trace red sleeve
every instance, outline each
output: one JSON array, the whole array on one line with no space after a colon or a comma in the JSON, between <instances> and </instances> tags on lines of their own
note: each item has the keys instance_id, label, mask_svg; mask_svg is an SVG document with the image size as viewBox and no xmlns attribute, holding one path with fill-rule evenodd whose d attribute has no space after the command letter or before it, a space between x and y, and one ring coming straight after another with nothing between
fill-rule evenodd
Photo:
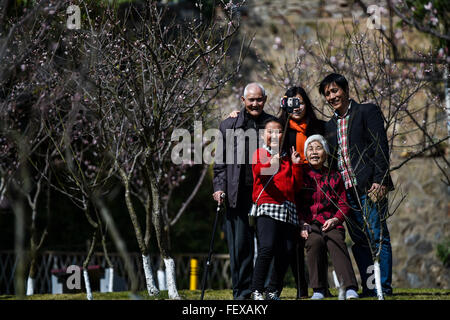
<instances>
[{"instance_id":1,"label":"red sleeve","mask_svg":"<svg viewBox=\"0 0 450 320\"><path fill-rule=\"evenodd\" d=\"M350 214L350 208L348 205L346 193L344 183L340 174L338 173L337 172L338 178L338 180L336 185L337 189L336 192L338 196L338 210L336 214L335 213L335 217L339 219L340 222L344 222L346 217Z\"/></svg>"},{"instance_id":2,"label":"red sleeve","mask_svg":"<svg viewBox=\"0 0 450 320\"><path fill-rule=\"evenodd\" d=\"M253 175L254 179L261 174L261 169L270 167L270 158L268 155L266 150L262 148L258 148L254 153L252 159L252 167Z\"/></svg>"}]
</instances>

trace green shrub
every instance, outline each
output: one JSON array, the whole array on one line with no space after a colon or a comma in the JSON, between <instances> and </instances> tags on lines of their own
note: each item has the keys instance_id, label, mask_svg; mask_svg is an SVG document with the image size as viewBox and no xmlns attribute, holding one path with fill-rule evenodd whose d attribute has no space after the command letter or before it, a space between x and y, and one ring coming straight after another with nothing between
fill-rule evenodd
<instances>
[{"instance_id":1,"label":"green shrub","mask_svg":"<svg viewBox=\"0 0 450 320\"><path fill-rule=\"evenodd\" d=\"M441 260L445 267L450 267L450 239L448 238L446 238L446 239L437 245L437 255L440 260Z\"/></svg>"}]
</instances>

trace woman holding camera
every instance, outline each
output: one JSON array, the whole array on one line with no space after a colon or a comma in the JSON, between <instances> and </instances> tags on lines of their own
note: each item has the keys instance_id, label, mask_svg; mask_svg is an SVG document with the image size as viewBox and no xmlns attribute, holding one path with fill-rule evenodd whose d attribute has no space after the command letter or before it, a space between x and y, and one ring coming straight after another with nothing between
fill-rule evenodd
<instances>
[{"instance_id":1,"label":"woman holding camera","mask_svg":"<svg viewBox=\"0 0 450 320\"><path fill-rule=\"evenodd\" d=\"M293 147L299 153L303 164L307 164L308 162L304 153L304 145L307 138L315 134L319 134L323 135L324 129L325 121L317 119L314 111L314 107L311 102L305 90L302 87L296 86L288 89L283 98L297 98L299 102L293 103L299 106L293 109L290 115L284 145L284 150L289 150ZM305 271L304 249L305 243L304 239L298 238L297 254L292 255L290 264L292 269L297 286L297 298L308 297L308 285L306 280ZM284 107L280 117L286 125L289 114ZM300 203L300 194L296 193L296 202L297 207ZM325 293L329 295L328 289ZM323 268L327 268L327 264Z\"/></svg>"}]
</instances>

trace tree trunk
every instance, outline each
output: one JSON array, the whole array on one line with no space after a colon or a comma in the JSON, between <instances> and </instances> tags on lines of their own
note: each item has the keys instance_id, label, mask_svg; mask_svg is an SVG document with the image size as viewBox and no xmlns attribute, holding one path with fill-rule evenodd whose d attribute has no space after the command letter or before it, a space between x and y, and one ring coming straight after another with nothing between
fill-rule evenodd
<instances>
[{"instance_id":1,"label":"tree trunk","mask_svg":"<svg viewBox=\"0 0 450 320\"><path fill-rule=\"evenodd\" d=\"M30 296L34 294L35 283L35 279L29 276L27 280L27 286L26 295L29 296Z\"/></svg>"},{"instance_id":2,"label":"tree trunk","mask_svg":"<svg viewBox=\"0 0 450 320\"><path fill-rule=\"evenodd\" d=\"M163 217L162 218L161 208L160 195L155 176L153 174L149 174L151 190L153 210L152 213L153 223L155 230L158 244L162 257L164 261L166 273L166 279L169 297L171 299L180 299L176 286L176 282L175 265L174 260L170 257L168 247L167 238L164 234L165 231Z\"/></svg>"},{"instance_id":3,"label":"tree trunk","mask_svg":"<svg viewBox=\"0 0 450 320\"><path fill-rule=\"evenodd\" d=\"M176 281L175 264L173 258L169 257L170 258L164 259L164 261L166 268L166 280L168 291L169 298L174 299L181 299L181 298L178 293L176 286Z\"/></svg>"},{"instance_id":4,"label":"tree trunk","mask_svg":"<svg viewBox=\"0 0 450 320\"><path fill-rule=\"evenodd\" d=\"M334 269L332 273L333 274L333 278L335 283L336 288L338 288L339 296L338 294L338 299L341 300L345 300L345 290L342 285L339 281L336 273Z\"/></svg>"},{"instance_id":5,"label":"tree trunk","mask_svg":"<svg viewBox=\"0 0 450 320\"><path fill-rule=\"evenodd\" d=\"M143 266L147 287L147 289L149 296L159 295L159 291L156 285L153 275L153 270L152 270L150 257L147 253L147 255L142 255L143 262Z\"/></svg>"},{"instance_id":6,"label":"tree trunk","mask_svg":"<svg viewBox=\"0 0 450 320\"><path fill-rule=\"evenodd\" d=\"M134 298L138 298L136 293L138 285L137 282L137 277L134 270L131 260L127 252L126 248L125 243L122 239L108 210L104 204L101 200L97 198L96 201L100 209L100 213L102 217L105 222L105 224L109 226L109 231L118 251L122 258L125 264L125 269L130 277L131 285L131 296ZM112 279L109 280L112 281Z\"/></svg>"},{"instance_id":7,"label":"tree trunk","mask_svg":"<svg viewBox=\"0 0 450 320\"><path fill-rule=\"evenodd\" d=\"M445 66L444 74L445 92L445 98L447 118L447 126L448 134L450 137L450 70L450 66Z\"/></svg>"},{"instance_id":8,"label":"tree trunk","mask_svg":"<svg viewBox=\"0 0 450 320\"><path fill-rule=\"evenodd\" d=\"M88 265L94 251L96 241L97 233L97 229L96 229L93 234L91 244L86 258L84 262L83 263L83 272L85 284L87 300L93 300L93 298L88 272Z\"/></svg>"},{"instance_id":9,"label":"tree trunk","mask_svg":"<svg viewBox=\"0 0 450 320\"><path fill-rule=\"evenodd\" d=\"M87 300L93 300L92 290L91 290L89 277L87 269L83 269L83 273L85 284Z\"/></svg>"},{"instance_id":10,"label":"tree trunk","mask_svg":"<svg viewBox=\"0 0 450 320\"><path fill-rule=\"evenodd\" d=\"M37 263L37 256L40 249L47 234L47 229L44 230L41 236L39 243L37 241L37 232L34 219L34 213L33 215L33 221L31 227L30 250L30 266L27 283L27 288L26 295L29 296L33 295L35 290L35 282Z\"/></svg>"},{"instance_id":11,"label":"tree trunk","mask_svg":"<svg viewBox=\"0 0 450 320\"><path fill-rule=\"evenodd\" d=\"M37 252L35 243L33 240L33 236L31 237L30 256L30 267L27 282L27 286L26 295L29 296L34 295L35 281L36 258L36 254Z\"/></svg>"},{"instance_id":12,"label":"tree trunk","mask_svg":"<svg viewBox=\"0 0 450 320\"><path fill-rule=\"evenodd\" d=\"M143 267L145 275L147 289L149 296L153 296L159 294L159 290L157 288L153 277L151 265L151 261L148 255L148 250L137 218L131 198L131 194L129 186L129 181L127 175L123 169L119 169L120 174L122 178L123 183L125 187L125 199L129 215L133 225L136 237L141 254L143 258Z\"/></svg>"},{"instance_id":13,"label":"tree trunk","mask_svg":"<svg viewBox=\"0 0 450 320\"><path fill-rule=\"evenodd\" d=\"M105 275L107 275L106 279L108 280L107 292L113 292L113 285L114 269L113 265L110 259L107 251L106 244L105 236L103 233L102 238L102 245L104 253L107 266L106 270L105 271Z\"/></svg>"},{"instance_id":14,"label":"tree trunk","mask_svg":"<svg viewBox=\"0 0 450 320\"><path fill-rule=\"evenodd\" d=\"M15 249L17 264L14 277L15 279L15 292L19 299L22 299L25 295L25 261L24 240L25 222L25 218L23 202L21 197L13 206L14 213L15 217Z\"/></svg>"},{"instance_id":15,"label":"tree trunk","mask_svg":"<svg viewBox=\"0 0 450 320\"><path fill-rule=\"evenodd\" d=\"M381 278L379 261L379 257L375 257L377 258L374 261L374 269L375 281L376 289L378 300L384 300L381 283Z\"/></svg>"}]
</instances>

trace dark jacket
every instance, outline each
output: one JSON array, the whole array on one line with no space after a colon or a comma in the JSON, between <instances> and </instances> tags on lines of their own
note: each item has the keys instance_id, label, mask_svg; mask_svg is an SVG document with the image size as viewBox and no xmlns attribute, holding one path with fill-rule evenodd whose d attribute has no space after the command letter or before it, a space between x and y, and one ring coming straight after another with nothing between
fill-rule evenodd
<instances>
[{"instance_id":1,"label":"dark jacket","mask_svg":"<svg viewBox=\"0 0 450 320\"><path fill-rule=\"evenodd\" d=\"M241 175L241 167L244 165L242 161L237 161L247 153L238 148L237 142L243 139L233 139L233 162L227 165L227 142L231 144L231 141L227 141L226 129L232 129L234 133L236 129L243 129L244 125L244 116L245 108L243 108L235 119L230 117L222 121L219 127L223 139L222 148L220 148L220 143L217 144L216 155L216 162L213 168L214 173L213 184L214 192L221 190L225 192L228 206L234 208L237 206L239 187ZM258 119L258 123L263 123L270 118L274 118L273 116L268 114L263 111L263 112ZM246 163L250 159L245 159ZM248 202L251 202L250 197Z\"/></svg>"},{"instance_id":2,"label":"dark jacket","mask_svg":"<svg viewBox=\"0 0 450 320\"><path fill-rule=\"evenodd\" d=\"M357 191L364 193L371 187L372 183L377 183L387 186L389 191L393 189L393 185L389 170L389 149L386 132L384 126L384 121L380 109L374 104L358 104L352 99L350 113L348 132L348 138L349 152L351 165L357 181ZM332 169L337 170L337 153L338 149L337 138L337 116L335 115L325 124L325 136L330 148L331 155L329 162Z\"/></svg>"}]
</instances>

